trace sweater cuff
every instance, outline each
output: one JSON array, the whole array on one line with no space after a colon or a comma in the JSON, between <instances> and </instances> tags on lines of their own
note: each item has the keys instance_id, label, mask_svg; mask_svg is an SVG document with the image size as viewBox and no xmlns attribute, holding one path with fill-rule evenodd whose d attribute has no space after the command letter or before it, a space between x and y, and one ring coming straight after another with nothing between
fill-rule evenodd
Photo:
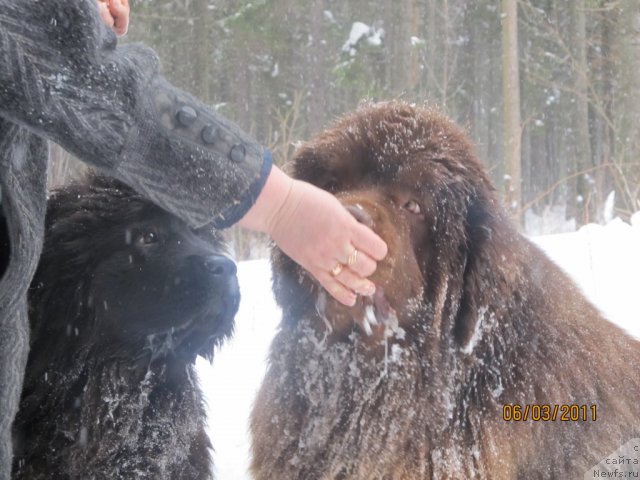
<instances>
[{"instance_id":1,"label":"sweater cuff","mask_svg":"<svg viewBox=\"0 0 640 480\"><path fill-rule=\"evenodd\" d=\"M271 170L273 163L271 151L265 149L263 156L263 162L258 179L251 184L247 193L240 202L233 205L224 211L214 220L213 225L216 229L223 229L228 228L239 221L253 206L263 189Z\"/></svg>"}]
</instances>

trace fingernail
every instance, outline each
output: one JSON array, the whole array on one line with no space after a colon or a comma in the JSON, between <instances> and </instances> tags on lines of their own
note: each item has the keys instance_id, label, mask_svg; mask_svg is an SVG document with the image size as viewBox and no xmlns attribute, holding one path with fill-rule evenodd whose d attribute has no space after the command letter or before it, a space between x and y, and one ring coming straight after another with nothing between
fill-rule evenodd
<instances>
[{"instance_id":1,"label":"fingernail","mask_svg":"<svg viewBox=\"0 0 640 480\"><path fill-rule=\"evenodd\" d=\"M357 298L357 296L353 295L348 298L348 306L352 307L353 306L355 305Z\"/></svg>"},{"instance_id":2,"label":"fingernail","mask_svg":"<svg viewBox=\"0 0 640 480\"><path fill-rule=\"evenodd\" d=\"M365 284L364 284L363 288L360 291L361 294L365 296L370 296L374 294L375 292L375 286L373 283L369 282Z\"/></svg>"}]
</instances>

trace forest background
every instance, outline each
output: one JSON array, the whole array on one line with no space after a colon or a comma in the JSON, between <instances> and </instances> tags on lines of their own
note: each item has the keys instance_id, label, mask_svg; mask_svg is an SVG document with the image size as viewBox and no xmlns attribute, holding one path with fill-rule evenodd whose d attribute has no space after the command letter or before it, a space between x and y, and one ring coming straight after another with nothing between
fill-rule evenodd
<instances>
[{"instance_id":1,"label":"forest background","mask_svg":"<svg viewBox=\"0 0 640 480\"><path fill-rule=\"evenodd\" d=\"M605 222L615 215L627 220L640 206L640 0L474 0L253 0L132 0L132 25L125 42L143 42L157 50L166 76L174 83L192 93L241 126L274 152L278 165L290 159L297 143L320 131L336 117L357 107L361 101L399 99L438 107L465 128L515 218L527 232L539 234L573 229L589 222ZM231 231L239 260L264 256L265 238L237 229ZM53 149L52 187L76 177L82 168L59 149Z\"/></svg>"}]
</instances>

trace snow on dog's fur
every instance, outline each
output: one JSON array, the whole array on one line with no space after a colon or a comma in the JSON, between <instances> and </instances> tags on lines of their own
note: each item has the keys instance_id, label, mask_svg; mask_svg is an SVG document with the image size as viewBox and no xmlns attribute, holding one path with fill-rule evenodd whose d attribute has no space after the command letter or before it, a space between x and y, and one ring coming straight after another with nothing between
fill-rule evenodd
<instances>
[{"instance_id":1,"label":"snow on dog's fur","mask_svg":"<svg viewBox=\"0 0 640 480\"><path fill-rule=\"evenodd\" d=\"M456 479L581 478L587 469L640 433L640 344L603 318L567 276L513 226L464 134L443 116L431 110L394 102L364 106L302 146L293 160L292 174L335 193L345 205L358 209L389 246L389 253L372 277L378 288L373 298L361 298L355 307L347 308L330 299L297 266L278 250L273 253L274 291L283 312L282 326L272 345L267 373L252 412L252 471L257 479L301 480L354 479L371 480ZM504 421L503 405L530 405L560 405L556 420ZM564 404L586 405L579 421L561 421Z\"/></svg>"},{"instance_id":2,"label":"snow on dog's fur","mask_svg":"<svg viewBox=\"0 0 640 480\"><path fill-rule=\"evenodd\" d=\"M54 193L49 202L45 246L30 293L31 347L20 408L14 427L16 442L14 473L16 479L212 479L210 444L205 428L205 406L194 367L197 354L211 358L214 346L230 334L239 299L234 263L223 255L226 246L214 231L192 232L186 225L117 182L98 177L85 184L74 185Z\"/></svg>"}]
</instances>

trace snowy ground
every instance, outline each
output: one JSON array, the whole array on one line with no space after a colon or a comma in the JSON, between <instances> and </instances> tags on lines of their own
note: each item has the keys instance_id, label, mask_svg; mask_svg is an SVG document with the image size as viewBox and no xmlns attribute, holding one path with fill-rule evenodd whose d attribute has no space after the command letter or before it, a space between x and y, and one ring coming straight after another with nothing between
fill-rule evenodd
<instances>
[{"instance_id":1,"label":"snowy ground","mask_svg":"<svg viewBox=\"0 0 640 480\"><path fill-rule=\"evenodd\" d=\"M268 347L278 325L280 313L271 294L271 284L268 260L242 262L239 267L239 278L243 297L236 320L236 331L233 339L217 352L213 367L200 359L198 366L203 387L209 400L210 410L210 423L215 450L214 458L218 480L241 480L250 478L247 471L249 461L248 442L248 417L254 396L263 377ZM588 225L577 232L537 237L533 239L577 281L587 295L608 318L640 339L640 211L632 219L631 225L615 219L606 226Z\"/></svg>"}]
</instances>

